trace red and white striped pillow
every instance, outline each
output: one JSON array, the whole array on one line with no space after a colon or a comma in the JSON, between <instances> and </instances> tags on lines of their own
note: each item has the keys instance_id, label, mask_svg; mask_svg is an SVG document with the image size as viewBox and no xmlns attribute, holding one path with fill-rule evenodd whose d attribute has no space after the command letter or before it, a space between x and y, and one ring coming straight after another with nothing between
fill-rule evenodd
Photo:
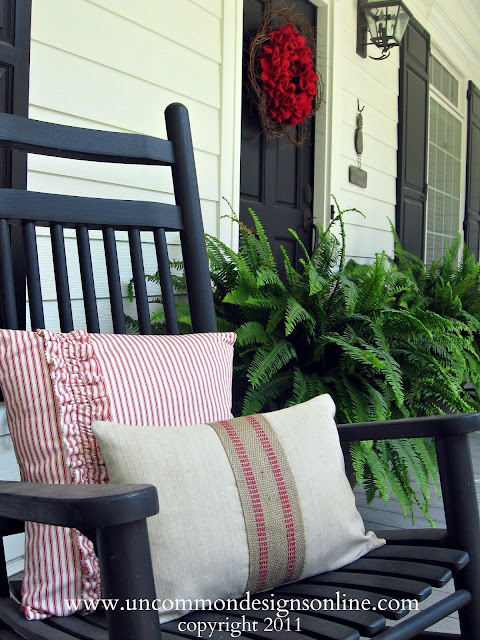
<instances>
[{"instance_id":1,"label":"red and white striped pillow","mask_svg":"<svg viewBox=\"0 0 480 640\"><path fill-rule=\"evenodd\" d=\"M57 334L43 330L35 332L0 330L0 384L7 407L7 419L23 481L66 484L104 483L108 481L107 471L91 428L92 420L109 420L128 425L169 426L194 424L231 418L231 394L234 333L215 333L178 336L137 336L89 334L85 331ZM76 530L31 523L26 523L25 573L22 592L22 603L27 619L41 619L51 615L63 616L71 614L64 601L97 598L101 595L99 566L91 542Z\"/></svg>"}]
</instances>

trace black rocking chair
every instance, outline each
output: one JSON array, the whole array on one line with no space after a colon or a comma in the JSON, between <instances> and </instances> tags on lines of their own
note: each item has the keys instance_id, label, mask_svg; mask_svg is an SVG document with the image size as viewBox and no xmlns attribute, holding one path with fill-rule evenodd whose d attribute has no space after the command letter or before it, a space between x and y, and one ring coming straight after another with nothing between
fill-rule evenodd
<instances>
[{"instance_id":1,"label":"black rocking chair","mask_svg":"<svg viewBox=\"0 0 480 640\"><path fill-rule=\"evenodd\" d=\"M98 333L99 325L89 241L89 230L102 230L114 331L125 332L114 230L128 231L140 332L151 333L140 236L140 232L153 231L168 331L178 333L165 232L173 229L180 232L194 332L217 331L215 319L187 110L179 104L166 109L168 141L142 136L89 130L39 122L5 114L0 114L0 143L8 149L93 161L163 165L171 167L177 205L94 199L0 189L0 280L5 328L18 328L9 226L22 225L31 323L32 329L44 327L35 226L50 227L61 331L73 330L63 228L76 230L87 330ZM480 429L480 414L470 414L339 426L340 439L345 442L386 438L435 437L448 527L447 531L376 532L388 539L388 544L344 568L277 589L279 597L335 598L337 591L349 598L370 600L374 608L383 598L388 610L352 611L315 611L292 615L300 618L301 631L268 631L263 621L270 612L246 611L224 613L231 621L240 615L259 622L256 632L245 630L241 636L256 639L300 640L300 636L324 640L357 640L362 636L390 640L461 637L424 631L458 609L463 640L476 640L480 635L480 526L468 434ZM22 532L25 520L77 528L94 540L100 561L105 599L155 598L146 519L157 512L157 493L153 486L75 486L1 482L0 487L0 536ZM86 615L27 622L18 608L19 583L8 583L5 561L0 562L0 636L6 640L16 638L60 640L160 640L174 640L179 636L196 638L196 631L180 630L176 621L160 626L156 611L107 611ZM391 607L387 603L405 598L423 600L453 577L456 590L419 613ZM219 621L226 618L211 612L194 612L186 620ZM229 633L217 631L207 635L215 640L228 637ZM386 626L386 617L399 621L391 627Z\"/></svg>"}]
</instances>

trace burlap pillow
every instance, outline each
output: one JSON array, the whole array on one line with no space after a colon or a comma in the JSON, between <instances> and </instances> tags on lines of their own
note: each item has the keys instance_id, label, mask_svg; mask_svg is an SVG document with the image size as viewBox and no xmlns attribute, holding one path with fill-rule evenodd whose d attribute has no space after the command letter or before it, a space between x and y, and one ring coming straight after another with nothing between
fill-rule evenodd
<instances>
[{"instance_id":1,"label":"burlap pillow","mask_svg":"<svg viewBox=\"0 0 480 640\"><path fill-rule=\"evenodd\" d=\"M343 457L334 420L335 406L329 395L323 395L297 406L274 412L192 427L168 430L94 422L92 427L106 463L111 483L152 483L159 489L160 514L148 520L157 594L161 622L176 618L195 606L187 601L226 599L260 591L344 566L384 543L371 532L365 534L363 522L355 506L354 496L345 474Z\"/></svg>"}]
</instances>

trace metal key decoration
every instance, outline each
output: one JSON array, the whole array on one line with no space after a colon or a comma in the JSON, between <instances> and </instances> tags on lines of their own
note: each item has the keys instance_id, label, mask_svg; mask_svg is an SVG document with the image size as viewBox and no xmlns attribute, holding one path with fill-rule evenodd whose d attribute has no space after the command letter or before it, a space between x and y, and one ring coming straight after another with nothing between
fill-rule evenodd
<instances>
[{"instance_id":1,"label":"metal key decoration","mask_svg":"<svg viewBox=\"0 0 480 640\"><path fill-rule=\"evenodd\" d=\"M357 155L357 166L349 165L349 181L354 184L363 188L366 188L367 184L367 172L362 169L362 162L361 157L363 153L363 117L362 113L365 107L360 108L359 100L357 98L357 106L356 127L354 137L354 144Z\"/></svg>"}]
</instances>

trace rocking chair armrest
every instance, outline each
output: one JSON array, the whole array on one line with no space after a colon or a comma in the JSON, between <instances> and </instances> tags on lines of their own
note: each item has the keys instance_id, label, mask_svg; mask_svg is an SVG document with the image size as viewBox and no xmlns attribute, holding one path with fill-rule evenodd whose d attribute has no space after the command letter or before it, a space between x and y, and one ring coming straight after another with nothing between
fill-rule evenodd
<instances>
[{"instance_id":1,"label":"rocking chair armrest","mask_svg":"<svg viewBox=\"0 0 480 640\"><path fill-rule=\"evenodd\" d=\"M8 481L0 482L0 512L2 519L28 521L73 528L84 530L115 526L141 520L158 513L158 500L156 488L151 485L140 484L110 485L67 485L27 483Z\"/></svg>"},{"instance_id":2,"label":"rocking chair armrest","mask_svg":"<svg viewBox=\"0 0 480 640\"><path fill-rule=\"evenodd\" d=\"M338 425L338 431L341 442L347 442L366 440L374 440L431 437L442 437L466 434L480 430L480 413L470 413L466 414L453 414L415 418L397 419L397 420Z\"/></svg>"}]
</instances>

